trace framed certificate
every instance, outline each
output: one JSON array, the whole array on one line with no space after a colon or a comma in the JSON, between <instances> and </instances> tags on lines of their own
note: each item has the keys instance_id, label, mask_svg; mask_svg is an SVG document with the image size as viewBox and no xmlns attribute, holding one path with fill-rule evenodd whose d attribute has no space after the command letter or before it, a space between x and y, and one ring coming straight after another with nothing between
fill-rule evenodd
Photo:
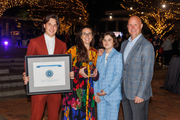
<instances>
[{"instance_id":1,"label":"framed certificate","mask_svg":"<svg viewBox=\"0 0 180 120\"><path fill-rule=\"evenodd\" d=\"M71 54L60 54L56 55L41 55L25 56L26 75L29 76L29 81L27 85L26 84L27 91L27 95L47 94L55 93L72 92L72 88L73 82L70 78L69 74L72 69L71 58Z\"/></svg>"}]
</instances>

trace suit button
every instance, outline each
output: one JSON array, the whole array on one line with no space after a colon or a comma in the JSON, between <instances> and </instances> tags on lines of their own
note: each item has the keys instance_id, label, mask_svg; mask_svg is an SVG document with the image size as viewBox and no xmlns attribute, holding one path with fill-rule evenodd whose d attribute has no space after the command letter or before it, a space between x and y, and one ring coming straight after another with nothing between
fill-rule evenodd
<instances>
[{"instance_id":1,"label":"suit button","mask_svg":"<svg viewBox=\"0 0 180 120\"><path fill-rule=\"evenodd\" d=\"M126 70L125 67L124 70Z\"/></svg>"}]
</instances>

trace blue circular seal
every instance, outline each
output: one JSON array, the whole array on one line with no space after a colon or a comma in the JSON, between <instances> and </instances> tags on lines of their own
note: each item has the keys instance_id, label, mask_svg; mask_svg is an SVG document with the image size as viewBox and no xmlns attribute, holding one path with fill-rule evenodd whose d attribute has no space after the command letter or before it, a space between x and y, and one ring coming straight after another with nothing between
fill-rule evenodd
<instances>
[{"instance_id":1,"label":"blue circular seal","mask_svg":"<svg viewBox=\"0 0 180 120\"><path fill-rule=\"evenodd\" d=\"M47 78L48 77L52 77L53 75L53 71L51 70L47 70L46 73Z\"/></svg>"},{"instance_id":2,"label":"blue circular seal","mask_svg":"<svg viewBox=\"0 0 180 120\"><path fill-rule=\"evenodd\" d=\"M92 65L94 63L90 62L89 61L89 65Z\"/></svg>"}]
</instances>

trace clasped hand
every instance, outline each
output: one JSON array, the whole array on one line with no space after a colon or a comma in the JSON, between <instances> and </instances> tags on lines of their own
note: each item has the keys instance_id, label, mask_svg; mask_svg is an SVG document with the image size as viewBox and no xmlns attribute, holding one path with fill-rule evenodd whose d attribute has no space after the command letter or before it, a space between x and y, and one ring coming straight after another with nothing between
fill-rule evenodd
<instances>
[{"instance_id":1,"label":"clasped hand","mask_svg":"<svg viewBox=\"0 0 180 120\"><path fill-rule=\"evenodd\" d=\"M98 97L99 96L103 96L107 94L105 92L102 88L101 92L97 92Z\"/></svg>"},{"instance_id":2,"label":"clasped hand","mask_svg":"<svg viewBox=\"0 0 180 120\"><path fill-rule=\"evenodd\" d=\"M143 102L145 100L139 97L135 96L135 100L134 98L136 104L137 103L138 104Z\"/></svg>"},{"instance_id":3,"label":"clasped hand","mask_svg":"<svg viewBox=\"0 0 180 120\"><path fill-rule=\"evenodd\" d=\"M86 67L84 67L79 70L79 74L85 78L88 78L88 76L84 71L85 68L86 70ZM94 69L93 74L90 75L90 77L96 77L97 75L97 69L98 68Z\"/></svg>"},{"instance_id":4,"label":"clasped hand","mask_svg":"<svg viewBox=\"0 0 180 120\"><path fill-rule=\"evenodd\" d=\"M95 95L95 102L100 103L101 101L98 95Z\"/></svg>"}]
</instances>

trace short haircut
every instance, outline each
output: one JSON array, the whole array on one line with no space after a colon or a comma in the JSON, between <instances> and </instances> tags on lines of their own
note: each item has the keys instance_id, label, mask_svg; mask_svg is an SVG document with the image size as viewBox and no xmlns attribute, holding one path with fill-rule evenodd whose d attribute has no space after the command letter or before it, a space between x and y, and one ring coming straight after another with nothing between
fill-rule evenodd
<instances>
[{"instance_id":1,"label":"short haircut","mask_svg":"<svg viewBox=\"0 0 180 120\"><path fill-rule=\"evenodd\" d=\"M135 15L131 16L128 20L127 24L128 26L129 19L133 17L137 17L140 21L142 25L143 24L142 20L139 16Z\"/></svg>"}]
</instances>

